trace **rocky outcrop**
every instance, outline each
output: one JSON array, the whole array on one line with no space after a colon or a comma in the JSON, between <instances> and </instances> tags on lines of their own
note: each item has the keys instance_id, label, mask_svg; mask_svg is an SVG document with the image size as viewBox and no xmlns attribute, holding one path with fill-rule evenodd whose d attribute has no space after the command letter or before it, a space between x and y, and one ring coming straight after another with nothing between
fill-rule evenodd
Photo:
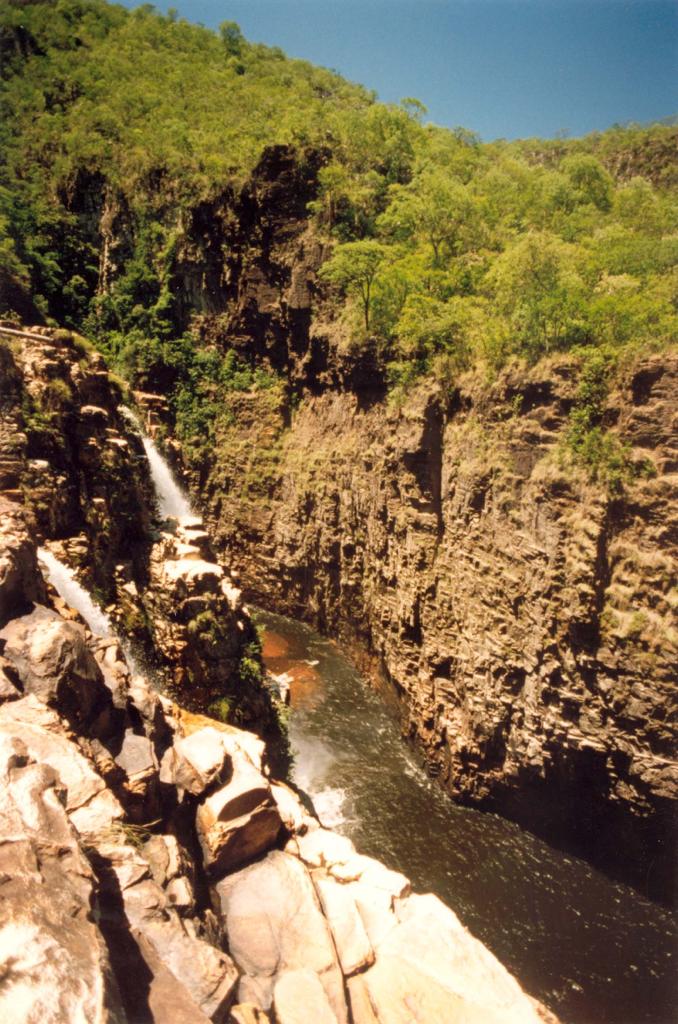
<instances>
[{"instance_id":1,"label":"rocky outcrop","mask_svg":"<svg viewBox=\"0 0 678 1024\"><path fill-rule=\"evenodd\" d=\"M347 390L305 396L293 409L273 408L250 393L236 404L238 449L227 434L217 440L214 469L202 492L207 521L251 600L307 619L352 644L356 656L400 696L404 732L421 749L430 772L458 799L499 811L633 881L652 895L666 897L672 886L678 775L674 718L676 645L671 590L676 554L676 359L668 353L645 358L627 369L607 402L604 422L638 472L617 492L593 481L569 460L565 440L577 389L577 364L564 356L528 371L508 368L492 386L470 374L450 393L429 384L416 389L399 405L370 400ZM238 486L238 454L249 438L253 451L276 451L275 472L265 499L247 497Z\"/></svg>"},{"instance_id":2,"label":"rocky outcrop","mask_svg":"<svg viewBox=\"0 0 678 1024\"><path fill-rule=\"evenodd\" d=\"M3 530L0 536L0 625L3 625L20 610L28 610L33 602L45 599L45 586L37 570L37 562L35 546L31 543L21 510L12 502L0 496L0 514L3 524Z\"/></svg>"},{"instance_id":3,"label":"rocky outcrop","mask_svg":"<svg viewBox=\"0 0 678 1024\"><path fill-rule=\"evenodd\" d=\"M23 740L3 723L0 729L0 846L2 914L0 925L0 960L4 969L0 992L0 1014L4 1021L40 1020L51 1023L79 1020L102 1022L122 1020L120 992L111 967L106 943L92 916L96 878L63 804L64 788L60 774L45 760L33 758Z\"/></svg>"},{"instance_id":4,"label":"rocky outcrop","mask_svg":"<svg viewBox=\"0 0 678 1024\"><path fill-rule=\"evenodd\" d=\"M256 678L243 679L241 661L244 653L254 666L258 653L258 642L250 619L244 609L241 592L215 556L201 520L191 516L171 523L152 547L149 560L149 584L142 598L143 611L151 623L154 649L167 667L172 691L183 704L196 710L212 708L212 712L230 717L242 724L272 725L272 709L270 701ZM139 596L135 589L127 595L134 601Z\"/></svg>"},{"instance_id":5,"label":"rocky outcrop","mask_svg":"<svg viewBox=\"0 0 678 1024\"><path fill-rule=\"evenodd\" d=\"M27 330L4 321L0 325L0 494L24 504L37 537L103 601L111 620L138 649L169 691L195 710L207 710L274 735L278 726L268 692L262 687L255 630L243 606L241 594L226 569L218 563L200 519L193 517L161 523L140 433L123 409L121 387L88 342L71 332L38 327ZM30 548L25 556L15 543L6 558L0 552L0 575L6 578L7 601L33 600L37 595L25 590L22 573L31 581ZM0 625L7 612L0 606Z\"/></svg>"},{"instance_id":6,"label":"rocky outcrop","mask_svg":"<svg viewBox=\"0 0 678 1024\"><path fill-rule=\"evenodd\" d=\"M120 414L121 386L109 372L102 357L83 339L69 331L34 326L26 331L19 324L0 323L0 369L3 400L0 415L0 448L4 454L4 475L0 480L0 491L22 501L30 508L36 529L42 538L72 539L71 554L90 585L112 600L115 595L113 579L116 565L125 562L133 574L143 581L147 547L150 539L154 498L141 444Z\"/></svg>"},{"instance_id":7,"label":"rocky outcrop","mask_svg":"<svg viewBox=\"0 0 678 1024\"><path fill-rule=\"evenodd\" d=\"M413 1018L434 1024L443 1019L537 1022L554 1018L527 996L494 957L469 935L450 910L431 897L412 897L406 878L357 853L349 841L322 828L294 791L269 777L263 742L252 734L189 712L154 692L143 675L131 674L116 639L98 637L52 608L40 580L33 548L17 505L0 522L1 551L23 565L21 597L1 631L2 667L12 685L0 692L0 1015L9 1024L34 1020L54 1024L83 1020L108 1024L200 1024L293 1024L308 1019L329 1024L401 1024ZM18 593L15 574L0 578L2 608Z\"/></svg>"}]
</instances>

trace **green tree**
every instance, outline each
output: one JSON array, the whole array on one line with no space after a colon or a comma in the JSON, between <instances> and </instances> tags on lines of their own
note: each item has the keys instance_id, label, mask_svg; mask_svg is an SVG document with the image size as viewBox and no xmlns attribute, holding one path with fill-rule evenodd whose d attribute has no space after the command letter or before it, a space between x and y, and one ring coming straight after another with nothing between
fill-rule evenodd
<instances>
[{"instance_id":1,"label":"green tree","mask_svg":"<svg viewBox=\"0 0 678 1024\"><path fill-rule=\"evenodd\" d=\"M343 289L350 295L357 295L361 301L365 330L369 332L371 307L375 280L388 254L388 248L373 239L341 244L336 247L331 257L322 267L320 273L322 277Z\"/></svg>"},{"instance_id":2,"label":"green tree","mask_svg":"<svg viewBox=\"0 0 678 1024\"><path fill-rule=\"evenodd\" d=\"M614 186L613 179L593 155L582 153L566 157L561 163L561 170L567 177L574 188L576 201L580 203L591 203L600 210L605 211L609 210L611 206Z\"/></svg>"},{"instance_id":3,"label":"green tree","mask_svg":"<svg viewBox=\"0 0 678 1024\"><path fill-rule=\"evenodd\" d=\"M498 257L487 277L487 284L499 308L509 319L522 349L533 359L545 352L586 340L587 289L578 271L575 248L546 232L530 232Z\"/></svg>"},{"instance_id":4,"label":"green tree","mask_svg":"<svg viewBox=\"0 0 678 1024\"><path fill-rule=\"evenodd\" d=\"M451 256L472 246L478 238L479 228L476 204L467 187L438 168L430 168L418 174L407 186L394 186L391 192L391 201L387 209L378 222L381 230L399 240L410 239L431 244L434 266L442 266L444 254Z\"/></svg>"}]
</instances>

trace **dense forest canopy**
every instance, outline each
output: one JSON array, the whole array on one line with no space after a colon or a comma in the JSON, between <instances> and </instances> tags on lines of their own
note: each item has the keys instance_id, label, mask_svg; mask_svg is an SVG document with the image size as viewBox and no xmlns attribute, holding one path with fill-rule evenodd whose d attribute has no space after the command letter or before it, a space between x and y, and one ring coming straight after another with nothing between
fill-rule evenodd
<instances>
[{"instance_id":1,"label":"dense forest canopy","mask_svg":"<svg viewBox=\"0 0 678 1024\"><path fill-rule=\"evenodd\" d=\"M373 347L393 390L402 392L419 376L433 373L444 383L474 363L495 369L511 357L532 360L566 349L582 350L589 366L605 367L624 350L673 342L678 321L678 128L672 124L619 127L581 139L483 143L469 131L444 129L425 123L425 109L414 99L390 106L331 72L285 56L280 50L248 43L232 21L213 32L144 5L131 12L102 0L10 0L0 11L1 98L0 117L0 273L5 311L19 310L26 294L45 317L89 333L133 374L149 353L161 351L187 387L210 373L216 386L232 386L235 364L226 354L200 353L177 313L171 273L197 205L242 188L267 146L293 145L301 165L312 153L318 167L318 191L309 208L313 229L331 253L320 273L320 285L343 325L344 345ZM122 210L129 229L111 261L108 244Z\"/></svg>"}]
</instances>

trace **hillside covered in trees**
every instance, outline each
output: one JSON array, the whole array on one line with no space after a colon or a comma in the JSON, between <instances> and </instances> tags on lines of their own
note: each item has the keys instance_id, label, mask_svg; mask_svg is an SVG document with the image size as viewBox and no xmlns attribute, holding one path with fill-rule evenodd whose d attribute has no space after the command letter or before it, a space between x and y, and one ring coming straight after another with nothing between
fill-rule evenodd
<instances>
[{"instance_id":1,"label":"hillside covered in trees","mask_svg":"<svg viewBox=\"0 0 678 1024\"><path fill-rule=\"evenodd\" d=\"M0 310L75 328L94 340L136 384L163 381L184 439L208 432L231 391L254 384L245 354L235 359L226 336L206 344L195 327L195 314L222 312L218 292L229 287L223 272L215 287L186 288L181 272L209 232L215 204L234 211L258 163L273 146L289 146L300 178L300 210L322 250L322 265L313 285L317 315L331 346L348 356L367 351L385 386L399 402L415 380L430 373L446 386L471 365L491 375L511 358L532 362L566 349L582 355L582 413L571 434L573 451L596 472L620 478L619 454L606 447L596 422L608 372L623 351L666 345L676 336L678 221L675 125L617 128L581 139L483 143L466 129L448 130L425 123L425 109L413 99L391 107L331 72L285 56L279 49L249 44L232 21L213 32L144 5L131 12L102 0L9 1L0 13L2 67L0 173ZM227 222L209 246L223 261L234 255Z\"/></svg>"}]
</instances>

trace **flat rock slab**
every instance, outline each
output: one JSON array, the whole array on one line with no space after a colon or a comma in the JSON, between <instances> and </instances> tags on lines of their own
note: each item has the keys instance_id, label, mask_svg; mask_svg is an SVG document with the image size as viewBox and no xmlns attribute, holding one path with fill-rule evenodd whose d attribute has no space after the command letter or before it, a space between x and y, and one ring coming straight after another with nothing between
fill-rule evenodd
<instances>
[{"instance_id":1,"label":"flat rock slab","mask_svg":"<svg viewBox=\"0 0 678 1024\"><path fill-rule=\"evenodd\" d=\"M350 976L374 963L374 952L354 900L345 887L333 880L314 877L314 882L326 917L329 923L344 976Z\"/></svg>"},{"instance_id":2,"label":"flat rock slab","mask_svg":"<svg viewBox=\"0 0 678 1024\"><path fill-rule=\"evenodd\" d=\"M306 969L295 970L282 973L275 984L273 1000L277 1024L308 1024L309 1020L316 1024L337 1024L337 1020L322 985L314 972Z\"/></svg>"},{"instance_id":3,"label":"flat rock slab","mask_svg":"<svg viewBox=\"0 0 678 1024\"><path fill-rule=\"evenodd\" d=\"M376 888L362 881L358 881L344 885L347 894L353 901L360 915L362 922L371 944L376 949L379 944L390 931L398 922L393 910L393 898L389 892L383 889Z\"/></svg>"},{"instance_id":4,"label":"flat rock slab","mask_svg":"<svg viewBox=\"0 0 678 1024\"><path fill-rule=\"evenodd\" d=\"M533 1000L523 992L517 982L488 950L466 930L452 911L433 895L410 897L396 905L398 924L387 933L376 949L376 964L362 975L380 1024L410 1024L412 1019L432 1024L443 1021L448 1024L538 1024L543 1021Z\"/></svg>"},{"instance_id":5,"label":"flat rock slab","mask_svg":"<svg viewBox=\"0 0 678 1024\"><path fill-rule=\"evenodd\" d=\"M470 1004L451 989L423 974L404 958L383 955L378 957L377 962L364 976L365 984L379 1024L468 1024L499 1024L508 1018L499 1016L480 1005Z\"/></svg>"},{"instance_id":6,"label":"flat rock slab","mask_svg":"<svg viewBox=\"0 0 678 1024\"><path fill-rule=\"evenodd\" d=\"M311 879L305 866L295 858L280 851L272 851L262 860L224 879L216 886L227 931L229 952L251 983L240 988L257 995L256 1002L266 1011L270 1007L276 980L283 972L306 969L317 975L339 1024L347 1024L347 1010L343 990L343 981L329 927L320 909Z\"/></svg>"}]
</instances>

